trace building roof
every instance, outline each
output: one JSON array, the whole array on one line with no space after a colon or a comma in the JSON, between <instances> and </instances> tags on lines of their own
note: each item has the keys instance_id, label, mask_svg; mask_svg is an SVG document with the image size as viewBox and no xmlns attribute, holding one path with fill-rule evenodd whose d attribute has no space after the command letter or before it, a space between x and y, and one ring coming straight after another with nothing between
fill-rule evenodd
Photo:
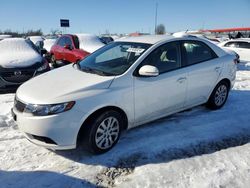
<instances>
[{"instance_id":1,"label":"building roof","mask_svg":"<svg viewBox=\"0 0 250 188\"><path fill-rule=\"evenodd\" d=\"M231 32L246 31L250 31L250 27L246 27L244 28L233 28L219 29L206 30L202 30L202 31L207 32Z\"/></svg>"}]
</instances>

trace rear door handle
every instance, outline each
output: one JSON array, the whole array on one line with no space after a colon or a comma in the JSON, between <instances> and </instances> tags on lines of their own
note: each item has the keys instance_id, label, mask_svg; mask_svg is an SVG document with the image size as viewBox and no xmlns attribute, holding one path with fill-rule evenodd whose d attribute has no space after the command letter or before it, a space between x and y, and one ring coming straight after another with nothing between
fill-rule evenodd
<instances>
[{"instance_id":1,"label":"rear door handle","mask_svg":"<svg viewBox=\"0 0 250 188\"><path fill-rule=\"evenodd\" d=\"M179 77L181 78L177 79L177 82L182 83L188 78L185 77Z\"/></svg>"}]
</instances>

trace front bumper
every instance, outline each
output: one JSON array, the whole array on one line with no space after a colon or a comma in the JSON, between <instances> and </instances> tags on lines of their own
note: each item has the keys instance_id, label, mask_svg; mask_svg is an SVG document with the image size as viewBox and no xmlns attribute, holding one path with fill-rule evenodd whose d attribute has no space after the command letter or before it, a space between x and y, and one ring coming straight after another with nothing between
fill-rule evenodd
<instances>
[{"instance_id":1,"label":"front bumper","mask_svg":"<svg viewBox=\"0 0 250 188\"><path fill-rule=\"evenodd\" d=\"M72 149L76 148L76 144L77 140L78 132L81 126L80 114L72 110L58 114L54 115L44 116L33 116L20 112L13 108L12 111L13 118L16 122L19 128L24 134L27 139L31 142L35 144L49 149L56 150L61 150Z\"/></svg>"},{"instance_id":2,"label":"front bumper","mask_svg":"<svg viewBox=\"0 0 250 188\"><path fill-rule=\"evenodd\" d=\"M13 91L17 89L21 84L19 83L14 83L5 81L0 75L0 91Z\"/></svg>"},{"instance_id":3,"label":"front bumper","mask_svg":"<svg viewBox=\"0 0 250 188\"><path fill-rule=\"evenodd\" d=\"M46 72L50 70L50 68L48 65L47 68L39 72L34 68L35 69L28 69L20 68L21 73L22 72L26 72L22 75L24 75L27 77L24 79L14 75L15 70L20 70L18 69L7 69L0 68L0 91L14 91L23 83L27 81L35 76L37 76ZM9 76L5 77L2 75L7 73L8 75ZM27 73L28 71L28 75Z\"/></svg>"}]
</instances>

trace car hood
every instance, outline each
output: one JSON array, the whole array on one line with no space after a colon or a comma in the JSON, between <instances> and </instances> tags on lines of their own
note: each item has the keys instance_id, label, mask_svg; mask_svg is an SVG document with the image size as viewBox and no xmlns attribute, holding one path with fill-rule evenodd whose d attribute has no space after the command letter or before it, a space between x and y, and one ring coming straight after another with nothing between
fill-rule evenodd
<instances>
[{"instance_id":1,"label":"car hood","mask_svg":"<svg viewBox=\"0 0 250 188\"><path fill-rule=\"evenodd\" d=\"M38 62L41 62L42 60L42 58L38 53L34 52L30 51L32 52L20 52L10 53L12 52L6 53L1 53L0 56L0 66L4 67L5 68L21 68L31 66Z\"/></svg>"},{"instance_id":2,"label":"car hood","mask_svg":"<svg viewBox=\"0 0 250 188\"><path fill-rule=\"evenodd\" d=\"M1 41L0 42L0 66L4 68L19 68L28 67L33 65L38 62L42 62L42 58L40 54L31 47L28 43L28 42L21 38L8 38L10 39L5 39Z\"/></svg>"},{"instance_id":3,"label":"car hood","mask_svg":"<svg viewBox=\"0 0 250 188\"><path fill-rule=\"evenodd\" d=\"M102 76L94 74L81 71L71 65L69 65L64 67L56 69L36 77L28 81L19 87L16 95L18 99L26 103L37 104L52 104L70 101L71 100L75 100L78 98L83 96L85 92L92 90L100 90L108 88L112 82L115 76Z\"/></svg>"}]
</instances>

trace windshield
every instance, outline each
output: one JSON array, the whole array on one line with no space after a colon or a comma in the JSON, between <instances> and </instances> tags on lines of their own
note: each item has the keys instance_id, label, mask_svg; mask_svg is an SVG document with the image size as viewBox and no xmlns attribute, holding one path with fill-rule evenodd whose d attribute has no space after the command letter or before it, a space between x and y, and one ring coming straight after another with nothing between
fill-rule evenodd
<instances>
[{"instance_id":1,"label":"windshield","mask_svg":"<svg viewBox=\"0 0 250 188\"><path fill-rule=\"evenodd\" d=\"M26 41L30 46L30 47L38 53L40 54L40 53L36 45L30 40L26 40Z\"/></svg>"},{"instance_id":2,"label":"windshield","mask_svg":"<svg viewBox=\"0 0 250 188\"><path fill-rule=\"evenodd\" d=\"M94 73L101 75L109 76L114 75L119 75L123 73L151 46L150 44L139 43L125 42L113 42L98 50L81 61L79 64L80 69L83 71Z\"/></svg>"}]
</instances>

